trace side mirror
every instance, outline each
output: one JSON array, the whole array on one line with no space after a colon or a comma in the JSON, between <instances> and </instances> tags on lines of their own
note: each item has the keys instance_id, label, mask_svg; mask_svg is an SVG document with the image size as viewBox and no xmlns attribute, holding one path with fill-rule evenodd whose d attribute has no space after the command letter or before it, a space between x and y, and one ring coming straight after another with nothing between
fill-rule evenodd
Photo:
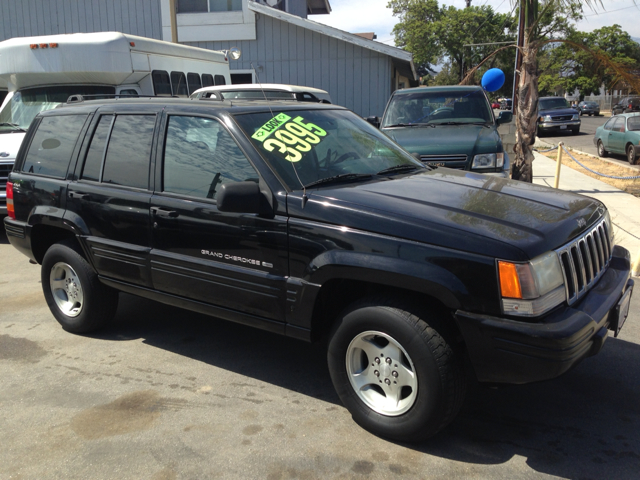
<instances>
[{"instance_id":1,"label":"side mirror","mask_svg":"<svg viewBox=\"0 0 640 480\"><path fill-rule=\"evenodd\" d=\"M379 129L380 127L380 118L376 116L369 116L371 117L366 117L366 121L375 127Z\"/></svg>"},{"instance_id":2,"label":"side mirror","mask_svg":"<svg viewBox=\"0 0 640 480\"><path fill-rule=\"evenodd\" d=\"M225 184L222 185L217 195L216 201L218 210L222 212L235 213L260 214L268 212L268 205L266 199L260 190L259 184L253 181L244 181Z\"/></svg>"},{"instance_id":3,"label":"side mirror","mask_svg":"<svg viewBox=\"0 0 640 480\"><path fill-rule=\"evenodd\" d=\"M513 119L513 112L511 111L501 111L496 121L497 125L499 125L507 123L511 123Z\"/></svg>"}]
</instances>

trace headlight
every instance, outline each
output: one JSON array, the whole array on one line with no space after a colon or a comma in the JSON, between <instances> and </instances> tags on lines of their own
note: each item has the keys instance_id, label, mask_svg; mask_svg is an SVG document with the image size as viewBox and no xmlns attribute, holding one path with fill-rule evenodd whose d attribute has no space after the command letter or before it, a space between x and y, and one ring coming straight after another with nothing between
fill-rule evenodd
<instances>
[{"instance_id":1,"label":"headlight","mask_svg":"<svg viewBox=\"0 0 640 480\"><path fill-rule=\"evenodd\" d=\"M481 154L474 156L471 168L473 169L496 168L497 154L495 153L488 153L486 154ZM502 158L502 162L504 162L504 158Z\"/></svg>"},{"instance_id":2,"label":"headlight","mask_svg":"<svg viewBox=\"0 0 640 480\"><path fill-rule=\"evenodd\" d=\"M572 120L579 120L579 114L575 114L572 116Z\"/></svg>"},{"instance_id":3,"label":"headlight","mask_svg":"<svg viewBox=\"0 0 640 480\"><path fill-rule=\"evenodd\" d=\"M548 115L543 117L542 117L544 122L551 122L552 120L552 119L550 115Z\"/></svg>"},{"instance_id":4,"label":"headlight","mask_svg":"<svg viewBox=\"0 0 640 480\"><path fill-rule=\"evenodd\" d=\"M548 252L526 263L516 263L498 260L498 269L502 301L502 307L505 314L530 317L542 315L567 299L564 284L564 279L559 259L555 252Z\"/></svg>"}]
</instances>

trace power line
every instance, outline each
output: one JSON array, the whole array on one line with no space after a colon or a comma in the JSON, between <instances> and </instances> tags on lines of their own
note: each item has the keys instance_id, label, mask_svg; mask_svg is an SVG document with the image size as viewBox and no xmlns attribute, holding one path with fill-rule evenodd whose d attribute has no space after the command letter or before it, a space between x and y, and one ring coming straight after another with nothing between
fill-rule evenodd
<instances>
[{"instance_id":1,"label":"power line","mask_svg":"<svg viewBox=\"0 0 640 480\"><path fill-rule=\"evenodd\" d=\"M632 6L625 7L613 10L607 11L606 10L600 13L596 13L587 15L582 15L585 17L599 16L600 15L611 13L628 9L635 8L640 8L636 5L632 5Z\"/></svg>"}]
</instances>

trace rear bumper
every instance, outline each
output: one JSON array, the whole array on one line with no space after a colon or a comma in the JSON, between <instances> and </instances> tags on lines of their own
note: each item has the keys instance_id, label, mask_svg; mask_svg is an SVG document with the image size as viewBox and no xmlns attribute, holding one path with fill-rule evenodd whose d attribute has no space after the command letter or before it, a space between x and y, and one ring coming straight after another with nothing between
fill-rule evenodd
<instances>
[{"instance_id":1,"label":"rear bumper","mask_svg":"<svg viewBox=\"0 0 640 480\"><path fill-rule=\"evenodd\" d=\"M630 254L625 248L615 246L609 268L600 280L580 302L570 307L565 306L556 310L536 323L529 323L521 321L457 311L455 316L464 338L470 358L479 381L488 383L521 384L554 378L566 372L584 358L598 353L606 340L609 327L614 328L616 308L625 291L634 286L630 276Z\"/></svg>"},{"instance_id":2,"label":"rear bumper","mask_svg":"<svg viewBox=\"0 0 640 480\"><path fill-rule=\"evenodd\" d=\"M12 246L31 259L35 260L31 247L31 236L30 234L31 226L26 223L12 219L9 217L4 217L4 226L7 237Z\"/></svg>"}]
</instances>

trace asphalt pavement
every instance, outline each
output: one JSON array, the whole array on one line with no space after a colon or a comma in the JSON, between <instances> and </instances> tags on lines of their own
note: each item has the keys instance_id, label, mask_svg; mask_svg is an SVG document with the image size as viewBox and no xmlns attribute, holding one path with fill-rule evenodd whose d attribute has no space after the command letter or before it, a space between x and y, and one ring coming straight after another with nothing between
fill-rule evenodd
<instances>
[{"instance_id":1,"label":"asphalt pavement","mask_svg":"<svg viewBox=\"0 0 640 480\"><path fill-rule=\"evenodd\" d=\"M335 394L327 371L324 345L309 344L122 294L115 322L100 333L76 336L63 331L49 312L41 292L40 269L9 245L3 231L0 240L0 421L1 428L0 479L237 479L339 479L440 478L507 479L552 478L597 479L602 478L637 479L640 461L640 295L633 296L630 316L618 339L610 336L599 355L586 359L566 375L552 381L498 389L474 387L459 417L444 431L429 441L409 446L374 437L356 425Z\"/></svg>"}]
</instances>

